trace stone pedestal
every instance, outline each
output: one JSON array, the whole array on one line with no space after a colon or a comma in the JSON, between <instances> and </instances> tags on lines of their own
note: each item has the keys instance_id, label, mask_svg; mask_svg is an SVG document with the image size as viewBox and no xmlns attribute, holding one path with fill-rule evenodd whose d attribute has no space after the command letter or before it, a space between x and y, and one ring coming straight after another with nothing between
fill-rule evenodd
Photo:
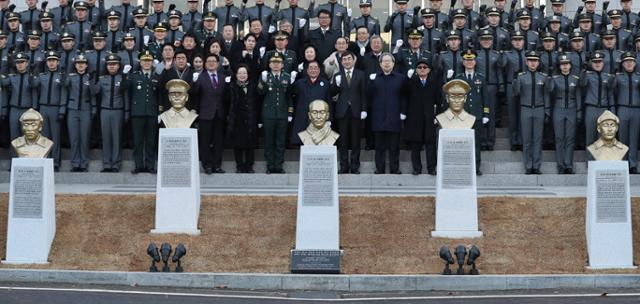
<instances>
[{"instance_id":1,"label":"stone pedestal","mask_svg":"<svg viewBox=\"0 0 640 304\"><path fill-rule=\"evenodd\" d=\"M198 223L200 208L200 181L197 130L184 128L162 128L159 135L158 170L156 192L156 206L155 229L150 233L172 233L199 234Z\"/></svg>"},{"instance_id":2,"label":"stone pedestal","mask_svg":"<svg viewBox=\"0 0 640 304\"><path fill-rule=\"evenodd\" d=\"M48 264L48 256L56 231L53 159L25 158L13 158L12 163L8 217L6 259L1 263L10 264Z\"/></svg>"},{"instance_id":3,"label":"stone pedestal","mask_svg":"<svg viewBox=\"0 0 640 304\"><path fill-rule=\"evenodd\" d=\"M476 180L474 130L470 129L440 129L438 140L438 154L436 188L435 230L431 232L432 237L445 238L478 238L484 234L478 230L477 201L477 193Z\"/></svg>"},{"instance_id":4,"label":"stone pedestal","mask_svg":"<svg viewBox=\"0 0 640 304\"><path fill-rule=\"evenodd\" d=\"M589 269L638 268L633 266L633 257L632 234L628 161L589 161L588 168L587 203L586 222L586 234L588 253Z\"/></svg>"},{"instance_id":5,"label":"stone pedestal","mask_svg":"<svg viewBox=\"0 0 640 304\"><path fill-rule=\"evenodd\" d=\"M295 273L339 273L341 252L339 246L339 210L337 164L337 151L335 146L301 146L297 212L296 239L296 247L291 253L291 271Z\"/></svg>"}]
</instances>

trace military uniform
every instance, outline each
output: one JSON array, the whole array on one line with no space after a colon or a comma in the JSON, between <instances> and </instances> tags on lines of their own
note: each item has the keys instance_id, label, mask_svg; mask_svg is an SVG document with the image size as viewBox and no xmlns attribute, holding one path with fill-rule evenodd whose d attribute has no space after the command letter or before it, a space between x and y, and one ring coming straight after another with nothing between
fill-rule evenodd
<instances>
[{"instance_id":1,"label":"military uniform","mask_svg":"<svg viewBox=\"0 0 640 304\"><path fill-rule=\"evenodd\" d=\"M431 53L427 50L422 48L416 51L412 50L408 48L403 48L400 52L396 54L396 64L395 66L396 70L403 74L407 74L407 71L414 70L419 60L426 59L430 62L432 62L432 57Z\"/></svg>"},{"instance_id":2,"label":"military uniform","mask_svg":"<svg viewBox=\"0 0 640 304\"><path fill-rule=\"evenodd\" d=\"M203 14L198 11L197 12L197 9L193 11L190 10L184 13L181 18L181 22L183 30L186 34L188 32L192 32L202 21ZM187 0L187 2L199 2L196 0Z\"/></svg>"},{"instance_id":3,"label":"military uniform","mask_svg":"<svg viewBox=\"0 0 640 304\"><path fill-rule=\"evenodd\" d=\"M7 48L15 50L19 50L23 49L25 43L26 38L24 33L18 29L14 30L16 31L9 30L8 35ZM7 21L16 20L20 20L19 15L12 12L7 15Z\"/></svg>"},{"instance_id":4,"label":"military uniform","mask_svg":"<svg viewBox=\"0 0 640 304\"><path fill-rule=\"evenodd\" d=\"M484 101L490 110L488 114L489 122L483 125L481 137L481 145L484 149L493 150L495 143L495 126L500 105L498 98L498 94L502 88L503 79L502 71L499 65L500 59L500 53L492 49L482 49L477 52L476 64L476 70L483 78L487 97ZM481 35L487 37L491 37L491 31L482 30Z\"/></svg>"},{"instance_id":5,"label":"military uniform","mask_svg":"<svg viewBox=\"0 0 640 304\"><path fill-rule=\"evenodd\" d=\"M57 50L59 45L60 39L60 35L53 26L51 30L46 32L43 30L40 37L41 43L40 47L42 51L47 51L51 49ZM50 12L46 11L41 13L40 18L40 22L47 21L53 21L53 16Z\"/></svg>"},{"instance_id":6,"label":"military uniform","mask_svg":"<svg viewBox=\"0 0 640 304\"><path fill-rule=\"evenodd\" d=\"M251 21L252 20L257 19L261 20L263 28L263 34L267 34L270 26L275 26L275 21L274 10L270 6L263 4L256 4L257 5L247 8L243 8L242 15L243 13L243 19Z\"/></svg>"},{"instance_id":7,"label":"military uniform","mask_svg":"<svg viewBox=\"0 0 640 304\"><path fill-rule=\"evenodd\" d=\"M218 16L217 29L218 32L222 32L224 25L229 24L233 25L234 33L237 35L239 31L239 25L244 22L244 18L242 13L240 9L232 4L230 5L226 5L217 7L212 11Z\"/></svg>"},{"instance_id":8,"label":"military uniform","mask_svg":"<svg viewBox=\"0 0 640 304\"><path fill-rule=\"evenodd\" d=\"M520 99L520 123L522 136L523 152L523 160L527 174L540 174L540 169L542 158L542 138L544 121L550 117L550 107L549 100L546 95L545 84L547 80L547 75L541 72L533 72L527 69L526 71L519 73L513 84L513 93ZM539 55L534 51L527 53L527 60L539 60Z\"/></svg>"},{"instance_id":9,"label":"military uniform","mask_svg":"<svg viewBox=\"0 0 640 304\"><path fill-rule=\"evenodd\" d=\"M45 58L45 52L39 48L35 48L37 49L30 49L24 52L29 56L29 66L28 68L30 73L36 75L43 71L44 70Z\"/></svg>"},{"instance_id":10,"label":"military uniform","mask_svg":"<svg viewBox=\"0 0 640 304\"><path fill-rule=\"evenodd\" d=\"M155 27L157 24L162 23L167 23L169 18L167 13L162 11L157 12L153 11L155 12L150 13L147 20L148 20L147 24L152 27Z\"/></svg>"},{"instance_id":11,"label":"military uniform","mask_svg":"<svg viewBox=\"0 0 640 304\"><path fill-rule=\"evenodd\" d=\"M622 13L622 27L633 32L634 32L638 29L636 29L637 25L640 20L640 18L637 13L632 12L631 10L627 11L626 12L623 8Z\"/></svg>"},{"instance_id":12,"label":"military uniform","mask_svg":"<svg viewBox=\"0 0 640 304\"><path fill-rule=\"evenodd\" d=\"M89 21L88 18L82 21L77 20L71 21L67 23L63 26L63 31L73 34L76 40L76 46L81 50L89 49L91 45L91 33L94 28L93 24ZM81 1L74 3L74 8L77 10L82 9L87 10L88 6L86 2Z\"/></svg>"},{"instance_id":13,"label":"military uniform","mask_svg":"<svg viewBox=\"0 0 640 304\"><path fill-rule=\"evenodd\" d=\"M198 46L204 49L207 43L212 39L216 39L219 41L223 41L223 37L222 37L221 33L215 30L208 30L204 27L200 27L194 31L194 37ZM203 21L210 20L216 20L217 16L214 12L208 12L203 15Z\"/></svg>"},{"instance_id":14,"label":"military uniform","mask_svg":"<svg viewBox=\"0 0 640 304\"><path fill-rule=\"evenodd\" d=\"M37 98L33 91L33 87L35 86L35 78L30 76L26 70L24 73L10 74L8 76L0 78L0 84L4 90L8 91L5 96L4 106L2 108L2 116L9 116L10 132L11 140L22 135L21 127L19 119L22 114L30 108L38 109ZM28 56L23 53L18 53L14 55L14 62L24 61L28 61Z\"/></svg>"},{"instance_id":15,"label":"military uniform","mask_svg":"<svg viewBox=\"0 0 640 304\"><path fill-rule=\"evenodd\" d=\"M510 34L507 30L502 27L498 27L486 26L480 30L490 29L493 37L493 44L492 49L500 51L501 50L510 50Z\"/></svg>"},{"instance_id":16,"label":"military uniform","mask_svg":"<svg viewBox=\"0 0 640 304\"><path fill-rule=\"evenodd\" d=\"M387 32L391 31L391 50L395 47L398 40L402 40L406 46L407 38L407 32L411 29L413 25L414 19L413 13L408 11L401 12L396 10L392 15L388 17L385 25L383 31ZM407 0L393 0L397 3L403 2L407 4Z\"/></svg>"},{"instance_id":17,"label":"military uniform","mask_svg":"<svg viewBox=\"0 0 640 304\"><path fill-rule=\"evenodd\" d=\"M133 26L134 14L135 7L130 4L126 4L122 3L124 4L112 6L109 10L118 12L120 16L120 22L119 27L120 31L125 32L129 30Z\"/></svg>"},{"instance_id":18,"label":"military uniform","mask_svg":"<svg viewBox=\"0 0 640 304\"><path fill-rule=\"evenodd\" d=\"M380 23L378 19L372 16L368 15L366 16L362 15L359 17L351 20L350 25L350 29L356 29L360 27L365 26L368 28L370 35L380 35ZM359 5L360 7L365 6L372 6L371 0L361 0Z\"/></svg>"},{"instance_id":19,"label":"military uniform","mask_svg":"<svg viewBox=\"0 0 640 304\"><path fill-rule=\"evenodd\" d=\"M522 145L522 141L520 129L520 99L515 96L513 86L512 80L516 78L520 73L525 71L526 67L525 56L526 50L522 49L521 50L513 49L502 53L501 54L499 65L502 69L504 78L505 92L507 99L507 107L509 124L510 142L512 151L516 150ZM514 39L522 39L522 33L519 31L515 31L511 38Z\"/></svg>"},{"instance_id":20,"label":"military uniform","mask_svg":"<svg viewBox=\"0 0 640 304\"><path fill-rule=\"evenodd\" d=\"M597 139L598 135L596 128L597 126L597 118L606 110L611 110L615 111L614 107L615 105L613 98L612 92L614 80L614 76L605 72L589 71L584 71L580 76L580 85L583 89L584 97L584 121L586 132L586 143L588 144L593 142ZM597 52L592 56L591 61L603 60L604 55L600 52Z\"/></svg>"},{"instance_id":21,"label":"military uniform","mask_svg":"<svg viewBox=\"0 0 640 304\"><path fill-rule=\"evenodd\" d=\"M481 175L480 171L481 157L481 148L483 128L483 118L489 118L491 112L487 103L488 98L486 88L485 76L477 72L471 73L471 78L468 78L467 71L457 74L455 78L463 80L467 82L471 88L467 96L464 106L464 110L475 117L475 121L473 126L475 139L475 147L476 169L479 175Z\"/></svg>"},{"instance_id":22,"label":"military uniform","mask_svg":"<svg viewBox=\"0 0 640 304\"><path fill-rule=\"evenodd\" d=\"M164 45L167 41L166 40L160 41L153 39L148 45L147 49L149 50L156 60L161 61L162 59L162 49ZM156 24L154 28L154 32L166 32L167 30L168 25L164 23L158 23L160 24Z\"/></svg>"},{"instance_id":23,"label":"military uniform","mask_svg":"<svg viewBox=\"0 0 640 304\"><path fill-rule=\"evenodd\" d=\"M48 70L40 74L37 79L37 84L36 91L39 96L38 108L44 119L43 135L54 142L50 155L54 160L54 167L58 168L60 165L60 137L60 123L63 119L65 115L60 115L60 110L62 103L64 74L59 68L53 71ZM55 51L49 51L46 55L46 59L59 59L59 54Z\"/></svg>"},{"instance_id":24,"label":"military uniform","mask_svg":"<svg viewBox=\"0 0 640 304\"><path fill-rule=\"evenodd\" d=\"M261 78L258 87L258 93L264 96L262 108L262 119L264 126L264 148L265 158L267 162L267 172L276 173L284 172L283 169L285 146L288 125L287 121L293 114L293 104L290 96L291 76L285 72L281 72L279 77L275 77L273 73L269 72L265 80ZM281 55L275 55L270 60L275 62L282 61Z\"/></svg>"},{"instance_id":25,"label":"military uniform","mask_svg":"<svg viewBox=\"0 0 640 304\"><path fill-rule=\"evenodd\" d=\"M145 26L141 27L135 26L129 29L128 28L128 32L135 37L136 43L136 50L140 51L144 50L153 36L153 32ZM139 8L134 11L134 17L141 16L147 16L147 9Z\"/></svg>"},{"instance_id":26,"label":"military uniform","mask_svg":"<svg viewBox=\"0 0 640 304\"><path fill-rule=\"evenodd\" d=\"M93 49L85 52L88 62L88 71L96 76L95 81L97 81L99 76L105 74L106 70L106 62L105 58L108 53L107 49ZM103 39L107 35L103 32L95 32L93 38L94 40L99 39Z\"/></svg>"},{"instance_id":27,"label":"military uniform","mask_svg":"<svg viewBox=\"0 0 640 304\"><path fill-rule=\"evenodd\" d=\"M614 49L604 49L600 51L604 54L604 67L603 71L613 75L620 70L621 58L623 51L618 50Z\"/></svg>"},{"instance_id":28,"label":"military uniform","mask_svg":"<svg viewBox=\"0 0 640 304\"><path fill-rule=\"evenodd\" d=\"M571 74L575 75L579 75L586 66L588 58L587 57L587 51L585 53L584 48L581 50L573 50L568 53L571 61ZM584 41L584 37L582 33L578 32L572 32L570 36L570 40L573 41L575 40Z\"/></svg>"},{"instance_id":29,"label":"military uniform","mask_svg":"<svg viewBox=\"0 0 640 304\"><path fill-rule=\"evenodd\" d=\"M26 32L27 31L38 29L40 28L39 19L42 12L42 11L37 8L38 7L34 7L32 8L28 8L27 10L20 12L20 18L22 25L22 30Z\"/></svg>"},{"instance_id":30,"label":"military uniform","mask_svg":"<svg viewBox=\"0 0 640 304\"><path fill-rule=\"evenodd\" d=\"M616 106L617 110L616 112L619 119L619 138L621 142L629 146L629 151L627 155L629 163L629 168L631 173L637 173L638 160L638 142L640 135L640 75L634 71L628 72L624 70L621 72L617 73L613 79L614 81L612 86L615 93ZM632 52L624 52L622 61L630 60L635 62L635 54Z\"/></svg>"},{"instance_id":31,"label":"military uniform","mask_svg":"<svg viewBox=\"0 0 640 304\"><path fill-rule=\"evenodd\" d=\"M340 33L340 36L348 36L350 32L350 26L351 16L348 15L348 12L346 7L338 3L337 4L337 0L331 1L331 0L326 3L320 4L314 11L312 17L317 17L317 15L320 10L327 10L330 14L331 19L330 28Z\"/></svg>"},{"instance_id":32,"label":"military uniform","mask_svg":"<svg viewBox=\"0 0 640 304\"><path fill-rule=\"evenodd\" d=\"M299 19L306 19L307 21L303 28L305 34L309 28L309 21L310 15L309 11L298 6L293 7L289 6L288 8L279 10L277 13L277 21L285 20L289 21L292 25L292 35L297 37L300 29L299 24ZM309 10L313 10L313 6L310 6Z\"/></svg>"}]
</instances>

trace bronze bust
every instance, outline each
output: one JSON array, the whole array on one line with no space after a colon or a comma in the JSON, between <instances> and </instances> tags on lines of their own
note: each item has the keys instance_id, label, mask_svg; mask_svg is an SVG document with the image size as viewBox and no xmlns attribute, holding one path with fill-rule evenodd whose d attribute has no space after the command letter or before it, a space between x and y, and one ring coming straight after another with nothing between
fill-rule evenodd
<instances>
[{"instance_id":1,"label":"bronze bust","mask_svg":"<svg viewBox=\"0 0 640 304\"><path fill-rule=\"evenodd\" d=\"M167 82L166 87L172 108L160 114L160 119L166 128L190 128L198 116L195 112L188 110L185 106L189 98L188 92L191 86L186 81L179 79L174 79Z\"/></svg>"},{"instance_id":2,"label":"bronze bust","mask_svg":"<svg viewBox=\"0 0 640 304\"><path fill-rule=\"evenodd\" d=\"M467 95L471 88L465 80L455 79L444 84L443 89L449 108L444 112L436 116L436 119L441 128L448 129L471 129L475 122L475 117L464 110L464 104L466 101Z\"/></svg>"},{"instance_id":3,"label":"bronze bust","mask_svg":"<svg viewBox=\"0 0 640 304\"><path fill-rule=\"evenodd\" d=\"M297 133L304 145L334 145L339 136L340 135L332 130L327 122L329 118L329 105L324 100L315 100L309 104L309 112L308 114L310 123L306 130Z\"/></svg>"},{"instance_id":4,"label":"bronze bust","mask_svg":"<svg viewBox=\"0 0 640 304\"><path fill-rule=\"evenodd\" d=\"M622 160L628 151L629 148L624 144L620 142L616 139L616 134L618 130L619 121L618 116L607 110L597 119L597 128L600 138L586 148L595 160Z\"/></svg>"},{"instance_id":5,"label":"bronze bust","mask_svg":"<svg viewBox=\"0 0 640 304\"><path fill-rule=\"evenodd\" d=\"M34 109L31 108L22 114L19 120L22 127L23 136L14 139L11 143L19 158L43 158L47 157L53 145L53 142L39 133L42 131L44 121L42 115Z\"/></svg>"}]
</instances>

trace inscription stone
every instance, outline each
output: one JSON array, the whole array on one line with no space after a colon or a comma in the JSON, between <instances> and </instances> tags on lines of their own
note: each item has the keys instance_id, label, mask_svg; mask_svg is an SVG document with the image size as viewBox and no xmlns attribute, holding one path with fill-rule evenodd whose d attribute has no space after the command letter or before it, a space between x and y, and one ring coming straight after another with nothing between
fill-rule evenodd
<instances>
[{"instance_id":1,"label":"inscription stone","mask_svg":"<svg viewBox=\"0 0 640 304\"><path fill-rule=\"evenodd\" d=\"M627 190L625 180L625 172L618 170L596 170L596 221L599 223L623 223L627 221L626 194Z\"/></svg>"},{"instance_id":2,"label":"inscription stone","mask_svg":"<svg viewBox=\"0 0 640 304\"><path fill-rule=\"evenodd\" d=\"M43 167L35 167L15 166L14 170L13 193L13 218L40 219L43 217L42 209L43 199Z\"/></svg>"},{"instance_id":3,"label":"inscription stone","mask_svg":"<svg viewBox=\"0 0 640 304\"><path fill-rule=\"evenodd\" d=\"M333 203L333 171L337 161L330 156L332 155L322 154L315 155L313 154L304 154L302 160L303 164L302 181L302 202L303 206L331 206Z\"/></svg>"},{"instance_id":4,"label":"inscription stone","mask_svg":"<svg viewBox=\"0 0 640 304\"><path fill-rule=\"evenodd\" d=\"M291 250L291 273L313 273L336 274L340 273L341 255L341 250Z\"/></svg>"},{"instance_id":5,"label":"inscription stone","mask_svg":"<svg viewBox=\"0 0 640 304\"><path fill-rule=\"evenodd\" d=\"M474 167L474 148L473 141L468 137L446 137L443 141L442 156L443 164L442 189L452 189L471 188L473 185Z\"/></svg>"},{"instance_id":6,"label":"inscription stone","mask_svg":"<svg viewBox=\"0 0 640 304\"><path fill-rule=\"evenodd\" d=\"M190 149L191 145L191 138L187 137L170 137L161 137L162 164L161 162L162 170L165 174L161 174L161 186L171 188L186 188L191 187L191 162L192 162Z\"/></svg>"}]
</instances>

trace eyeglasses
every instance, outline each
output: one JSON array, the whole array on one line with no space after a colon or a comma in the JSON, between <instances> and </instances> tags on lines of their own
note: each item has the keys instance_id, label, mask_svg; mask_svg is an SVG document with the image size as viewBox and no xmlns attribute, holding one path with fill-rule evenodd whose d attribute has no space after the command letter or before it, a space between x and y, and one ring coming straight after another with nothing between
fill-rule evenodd
<instances>
[{"instance_id":1,"label":"eyeglasses","mask_svg":"<svg viewBox=\"0 0 640 304\"><path fill-rule=\"evenodd\" d=\"M428 67L424 65L420 65L415 68L417 69L427 69Z\"/></svg>"}]
</instances>

